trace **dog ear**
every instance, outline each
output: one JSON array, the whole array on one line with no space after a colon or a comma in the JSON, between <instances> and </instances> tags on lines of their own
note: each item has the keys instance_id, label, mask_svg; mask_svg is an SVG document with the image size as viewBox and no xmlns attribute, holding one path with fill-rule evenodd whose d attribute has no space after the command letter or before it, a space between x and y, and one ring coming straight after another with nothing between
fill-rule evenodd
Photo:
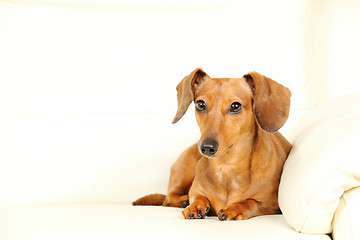
<instances>
[{"instance_id":1,"label":"dog ear","mask_svg":"<svg viewBox=\"0 0 360 240\"><path fill-rule=\"evenodd\" d=\"M177 90L177 95L178 107L177 112L172 122L173 124L180 120L187 110L189 106L194 99L196 90L197 90L204 80L209 77L201 68L197 68L190 74L182 79L182 81L178 84L176 88Z\"/></svg>"},{"instance_id":2,"label":"dog ear","mask_svg":"<svg viewBox=\"0 0 360 240\"><path fill-rule=\"evenodd\" d=\"M289 114L291 91L287 88L271 79L260 74L256 72L251 72L243 76L246 80L253 93L253 100L254 98L253 107L254 111L257 121L261 128L268 132L276 132L283 126L287 119Z\"/></svg>"}]
</instances>

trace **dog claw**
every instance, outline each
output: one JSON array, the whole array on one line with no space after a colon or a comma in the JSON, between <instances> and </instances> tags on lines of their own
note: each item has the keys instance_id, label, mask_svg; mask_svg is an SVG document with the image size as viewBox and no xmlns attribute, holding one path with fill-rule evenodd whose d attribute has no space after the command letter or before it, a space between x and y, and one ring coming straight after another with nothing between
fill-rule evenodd
<instances>
[{"instance_id":1,"label":"dog claw","mask_svg":"<svg viewBox=\"0 0 360 240\"><path fill-rule=\"evenodd\" d=\"M218 212L218 218L220 221L231 220L241 220L245 219L244 215L240 212L237 212L228 207L224 209L223 209Z\"/></svg>"},{"instance_id":2,"label":"dog claw","mask_svg":"<svg viewBox=\"0 0 360 240\"><path fill-rule=\"evenodd\" d=\"M206 198L204 201L204 203L201 198L200 200L196 200L196 201L192 203L183 210L182 213L186 220L187 219L204 219L205 217L208 213L210 209L210 207L207 201L208 201ZM206 203L205 201L206 200Z\"/></svg>"},{"instance_id":3,"label":"dog claw","mask_svg":"<svg viewBox=\"0 0 360 240\"><path fill-rule=\"evenodd\" d=\"M188 215L184 215L186 219L204 219L208 212L208 208L207 210L203 212L202 210L196 210L198 211L191 213L186 214Z\"/></svg>"},{"instance_id":4,"label":"dog claw","mask_svg":"<svg viewBox=\"0 0 360 240\"><path fill-rule=\"evenodd\" d=\"M203 212L200 210L197 211L198 215L196 218L197 219L204 219L207 213L208 212Z\"/></svg>"},{"instance_id":5,"label":"dog claw","mask_svg":"<svg viewBox=\"0 0 360 240\"><path fill-rule=\"evenodd\" d=\"M221 215L223 212L223 210L220 210L218 213L218 217L220 221L222 221L227 220L228 216L224 214L225 215Z\"/></svg>"}]
</instances>

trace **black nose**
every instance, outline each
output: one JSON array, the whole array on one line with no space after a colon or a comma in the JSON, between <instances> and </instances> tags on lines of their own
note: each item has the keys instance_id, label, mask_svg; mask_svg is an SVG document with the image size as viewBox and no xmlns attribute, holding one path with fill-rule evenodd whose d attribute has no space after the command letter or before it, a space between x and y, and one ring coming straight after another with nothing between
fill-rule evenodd
<instances>
[{"instance_id":1,"label":"black nose","mask_svg":"<svg viewBox=\"0 0 360 240\"><path fill-rule=\"evenodd\" d=\"M218 148L218 142L215 140L209 139L205 139L201 141L200 145L200 149L202 153L203 154L208 156L212 156L217 152Z\"/></svg>"}]
</instances>

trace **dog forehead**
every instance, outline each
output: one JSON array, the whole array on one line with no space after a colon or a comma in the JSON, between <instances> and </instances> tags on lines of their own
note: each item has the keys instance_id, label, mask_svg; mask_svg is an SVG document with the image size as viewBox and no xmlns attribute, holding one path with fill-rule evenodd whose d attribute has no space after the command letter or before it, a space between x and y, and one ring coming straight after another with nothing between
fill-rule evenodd
<instances>
[{"instance_id":1,"label":"dog forehead","mask_svg":"<svg viewBox=\"0 0 360 240\"><path fill-rule=\"evenodd\" d=\"M196 93L197 96L206 95L211 95L215 97L222 97L226 96L231 97L238 97L247 100L248 98L252 98L252 92L249 86L246 82L245 78L208 78L200 87Z\"/></svg>"}]
</instances>

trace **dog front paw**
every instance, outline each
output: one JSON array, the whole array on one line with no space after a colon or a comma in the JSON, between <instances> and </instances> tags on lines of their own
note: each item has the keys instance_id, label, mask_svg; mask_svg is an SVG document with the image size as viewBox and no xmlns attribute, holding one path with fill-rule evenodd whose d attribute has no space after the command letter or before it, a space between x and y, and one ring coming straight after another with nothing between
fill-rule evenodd
<instances>
[{"instance_id":1,"label":"dog front paw","mask_svg":"<svg viewBox=\"0 0 360 240\"><path fill-rule=\"evenodd\" d=\"M220 221L231 220L244 220L245 218L243 214L242 213L239 208L229 206L223 209L218 212L218 218Z\"/></svg>"},{"instance_id":2,"label":"dog front paw","mask_svg":"<svg viewBox=\"0 0 360 240\"><path fill-rule=\"evenodd\" d=\"M235 203L234 203L224 208L218 212L218 216L219 220L223 221L226 220L244 220L249 219L255 216L263 215L267 213L269 214L273 212L266 211L268 212L266 212L262 206L261 202L259 202L253 199L248 199L243 201Z\"/></svg>"},{"instance_id":3,"label":"dog front paw","mask_svg":"<svg viewBox=\"0 0 360 240\"><path fill-rule=\"evenodd\" d=\"M198 205L193 203L186 207L182 212L182 213L186 220L187 219L204 219L205 217L208 213L211 207L203 204Z\"/></svg>"},{"instance_id":4,"label":"dog front paw","mask_svg":"<svg viewBox=\"0 0 360 240\"><path fill-rule=\"evenodd\" d=\"M187 208L185 207L189 206L189 199L185 199L187 200L182 201L180 205L182 208Z\"/></svg>"}]
</instances>

